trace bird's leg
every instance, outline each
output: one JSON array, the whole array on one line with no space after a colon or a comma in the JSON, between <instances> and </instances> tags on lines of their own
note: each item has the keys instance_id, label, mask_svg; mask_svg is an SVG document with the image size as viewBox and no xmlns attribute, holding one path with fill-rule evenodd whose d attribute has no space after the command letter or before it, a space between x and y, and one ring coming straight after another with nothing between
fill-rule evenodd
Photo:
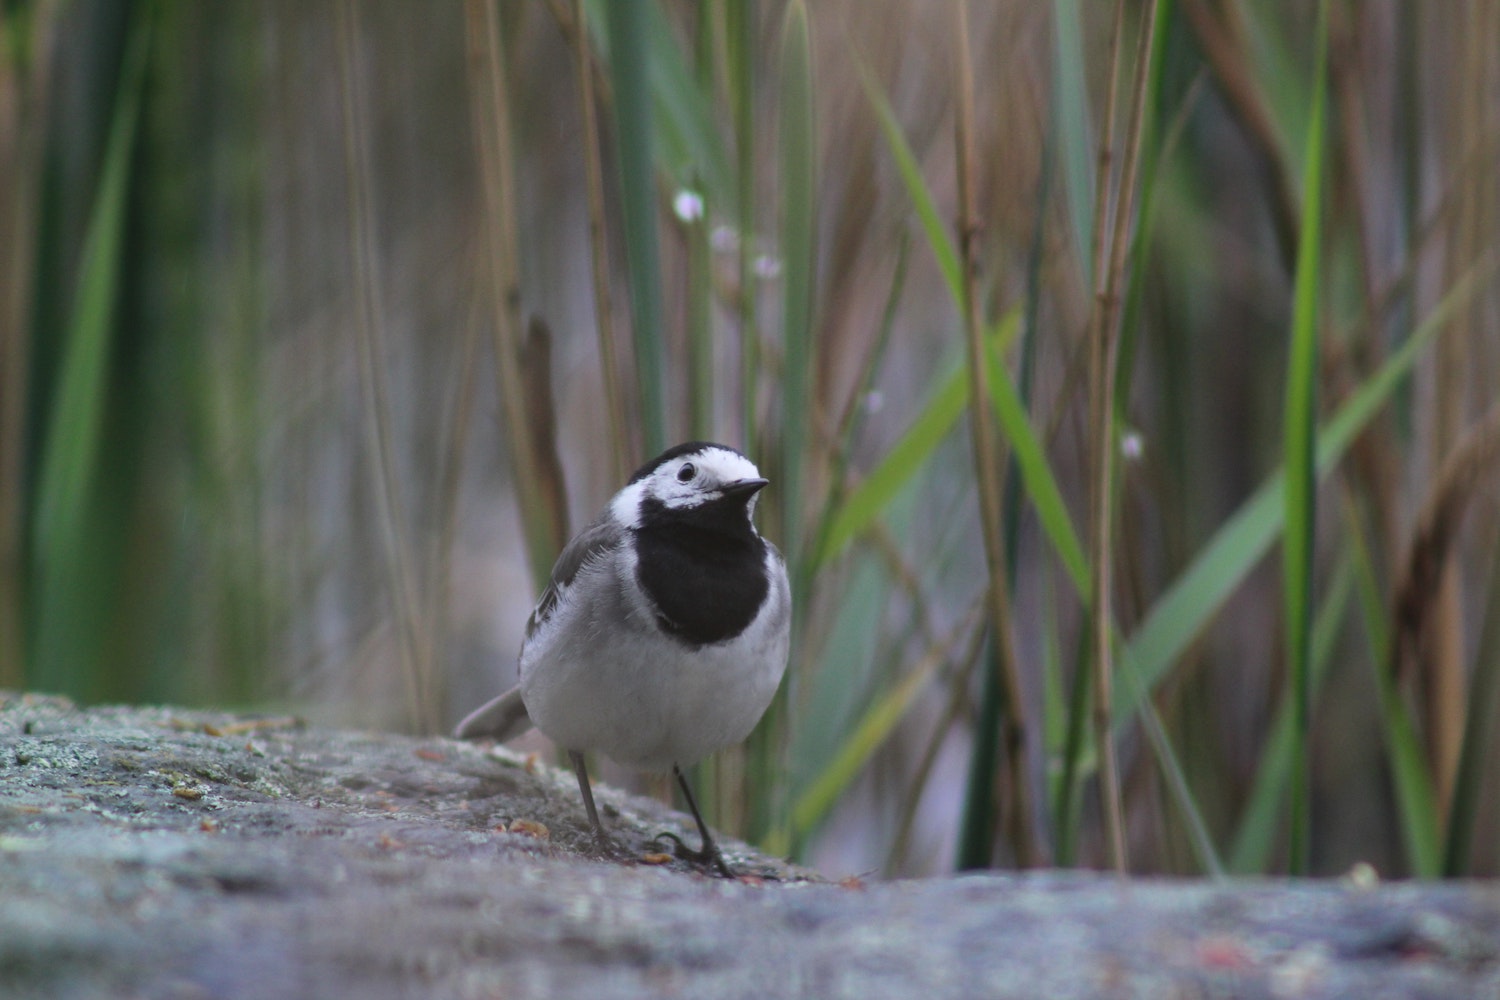
<instances>
[{"instance_id":1,"label":"bird's leg","mask_svg":"<svg viewBox=\"0 0 1500 1000\"><path fill-rule=\"evenodd\" d=\"M597 812L583 754L579 751L569 750L568 754L577 778L581 794L594 835L595 844L600 853L612 857L618 856L618 850L604 829Z\"/></svg>"},{"instance_id":2,"label":"bird's leg","mask_svg":"<svg viewBox=\"0 0 1500 1000\"><path fill-rule=\"evenodd\" d=\"M687 780L678 767L674 763L673 772L683 792L699 831L702 845L699 851L691 851L679 837L667 831L658 835L657 839L670 839L675 843L674 854L680 859L699 864L712 863L722 877L733 879L735 875L725 862L721 853L699 811Z\"/></svg>"}]
</instances>

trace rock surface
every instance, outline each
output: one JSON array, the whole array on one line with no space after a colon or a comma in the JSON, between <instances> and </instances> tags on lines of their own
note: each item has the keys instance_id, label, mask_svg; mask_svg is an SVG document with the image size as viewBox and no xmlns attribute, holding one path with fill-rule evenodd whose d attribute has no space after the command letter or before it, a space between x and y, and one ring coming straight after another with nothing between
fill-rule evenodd
<instances>
[{"instance_id":1,"label":"rock surface","mask_svg":"<svg viewBox=\"0 0 1500 1000\"><path fill-rule=\"evenodd\" d=\"M23 998L570 997L991 997L1500 998L1500 885L1408 883L1359 888L1337 882L1121 881L1091 874L992 875L888 883L830 884L729 842L730 863L754 876L729 883L682 864L607 863L580 855L590 844L571 773L533 766L511 753L453 742L305 727L294 722L159 708L75 709L62 699L0 693L0 998ZM695 844L691 822L654 802L600 789L606 822L637 857L651 852L650 835L671 828Z\"/></svg>"}]
</instances>

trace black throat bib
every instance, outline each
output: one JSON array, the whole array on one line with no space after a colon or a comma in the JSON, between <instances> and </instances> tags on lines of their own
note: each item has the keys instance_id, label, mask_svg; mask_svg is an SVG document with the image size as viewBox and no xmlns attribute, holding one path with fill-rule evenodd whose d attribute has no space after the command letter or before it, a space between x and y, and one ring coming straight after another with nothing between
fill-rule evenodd
<instances>
[{"instance_id":1,"label":"black throat bib","mask_svg":"<svg viewBox=\"0 0 1500 1000\"><path fill-rule=\"evenodd\" d=\"M743 499L711 503L685 511L671 511L658 503L647 502L637 534L637 579L655 606L661 629L690 646L710 645L733 639L750 626L770 591L765 567L766 549L764 541L750 529Z\"/></svg>"}]
</instances>

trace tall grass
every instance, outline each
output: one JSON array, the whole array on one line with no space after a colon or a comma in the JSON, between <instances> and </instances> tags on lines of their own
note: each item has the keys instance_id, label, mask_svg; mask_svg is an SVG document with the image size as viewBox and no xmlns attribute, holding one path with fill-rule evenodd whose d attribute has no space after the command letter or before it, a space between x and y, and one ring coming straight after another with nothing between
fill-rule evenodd
<instances>
[{"instance_id":1,"label":"tall grass","mask_svg":"<svg viewBox=\"0 0 1500 1000\"><path fill-rule=\"evenodd\" d=\"M642 458L674 440L710 436L744 447L772 478L760 519L794 567L796 642L785 688L752 741L702 768L708 811L724 827L831 869L906 872L1053 862L1143 871L1336 872L1361 859L1393 874L1494 874L1497 854L1495 497L1499 118L1489 102L1495 13L1451 4L1361 11L1327 3L893 3L650 0L474 0L413 24L397 9L15 4L0 21L0 523L0 683L101 697L288 704L318 718L433 731L510 680L520 628L557 549Z\"/></svg>"},{"instance_id":2,"label":"tall grass","mask_svg":"<svg viewBox=\"0 0 1500 1000\"><path fill-rule=\"evenodd\" d=\"M1286 607L1287 654L1293 711L1293 785L1290 809L1290 869L1297 874L1305 873L1309 864L1311 795L1310 716L1313 597L1313 554L1316 520L1315 465L1319 312L1321 282L1324 124L1326 96L1326 3L1319 6L1312 105L1307 127L1302 203L1287 371L1284 450L1287 479L1283 556L1283 584Z\"/></svg>"},{"instance_id":3,"label":"tall grass","mask_svg":"<svg viewBox=\"0 0 1500 1000\"><path fill-rule=\"evenodd\" d=\"M667 445L666 419L664 325L657 229L657 198L653 152L655 124L652 116L649 72L652 65L645 0L623 0L606 4L611 78L613 88L620 191L636 365L639 419L645 454L654 456Z\"/></svg>"},{"instance_id":4,"label":"tall grass","mask_svg":"<svg viewBox=\"0 0 1500 1000\"><path fill-rule=\"evenodd\" d=\"M32 531L29 566L33 583L25 603L32 616L27 653L38 666L71 687L98 696L109 688L101 668L108 651L103 639L110 624L111 604L119 598L116 558L125 541L118 526L109 523L108 500L119 500L132 474L115 466L106 450L119 439L110 432L111 373L123 351L124 325L116 319L129 252L129 196L150 26L143 20L125 37L119 54L117 99L112 109L65 325L58 331L61 348L53 352L52 377L40 393L28 394L46 408L46 433L38 448L35 491L29 510Z\"/></svg>"}]
</instances>

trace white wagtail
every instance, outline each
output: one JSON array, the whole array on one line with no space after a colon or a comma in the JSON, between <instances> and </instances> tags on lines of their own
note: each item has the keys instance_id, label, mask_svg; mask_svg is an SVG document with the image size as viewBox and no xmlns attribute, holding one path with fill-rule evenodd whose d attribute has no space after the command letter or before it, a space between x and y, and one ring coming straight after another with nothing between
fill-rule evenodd
<instances>
[{"instance_id":1,"label":"white wagtail","mask_svg":"<svg viewBox=\"0 0 1500 1000\"><path fill-rule=\"evenodd\" d=\"M791 621L790 589L781 553L757 533L752 518L758 493L768 482L744 454L723 445L692 441L673 448L639 469L598 518L565 547L527 624L519 661L520 685L470 713L456 728L457 738L491 737L503 743L535 726L569 753L594 834L601 847L609 844L595 808L582 752L598 750L622 765L675 774L701 834L702 849L690 852L675 836L678 855L701 864L710 862L727 878L731 873L701 816L681 768L746 738L767 709L786 667Z\"/></svg>"}]
</instances>

